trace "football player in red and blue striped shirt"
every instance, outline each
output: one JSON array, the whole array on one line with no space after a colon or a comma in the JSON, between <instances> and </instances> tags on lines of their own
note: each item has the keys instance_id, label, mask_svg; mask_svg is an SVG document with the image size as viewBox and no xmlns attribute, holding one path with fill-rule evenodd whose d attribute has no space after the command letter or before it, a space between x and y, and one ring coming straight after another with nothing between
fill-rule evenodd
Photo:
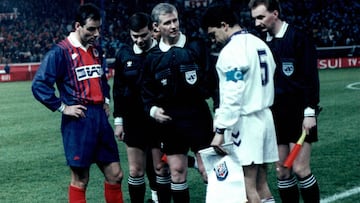
<instances>
[{"instance_id":1,"label":"football player in red and blue striped shirt","mask_svg":"<svg viewBox=\"0 0 360 203\"><path fill-rule=\"evenodd\" d=\"M110 110L109 106L110 90L102 63L102 55L96 45L100 35L101 17L99 9L94 4L83 4L79 8L74 25L74 31L70 33L68 37L53 47L45 56L33 80L32 89L35 98L52 111L59 110L62 114L62 118L61 129L65 154L67 162L71 170L71 181L68 193L70 203L75 202L86 202L86 188L89 181L89 171L92 163L96 163L104 175L105 179L104 184L105 196L106 202L123 202L121 183L123 177L123 173L120 164L118 149L113 130L108 120ZM55 83L60 95L58 97L55 93Z\"/></svg>"}]
</instances>

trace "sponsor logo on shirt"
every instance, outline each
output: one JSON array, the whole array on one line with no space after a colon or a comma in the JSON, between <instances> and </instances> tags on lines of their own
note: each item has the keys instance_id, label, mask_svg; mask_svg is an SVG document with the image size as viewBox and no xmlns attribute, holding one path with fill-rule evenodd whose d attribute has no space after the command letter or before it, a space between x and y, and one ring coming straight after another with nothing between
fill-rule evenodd
<instances>
[{"instance_id":1,"label":"sponsor logo on shirt","mask_svg":"<svg viewBox=\"0 0 360 203\"><path fill-rule=\"evenodd\" d=\"M132 61L127 61L126 63L126 67L131 67L133 63Z\"/></svg>"},{"instance_id":2,"label":"sponsor logo on shirt","mask_svg":"<svg viewBox=\"0 0 360 203\"><path fill-rule=\"evenodd\" d=\"M233 138L233 142L236 146L240 146L241 142L241 140L239 134L240 136L240 132L238 131L235 133L232 132L231 134Z\"/></svg>"},{"instance_id":3,"label":"sponsor logo on shirt","mask_svg":"<svg viewBox=\"0 0 360 203\"><path fill-rule=\"evenodd\" d=\"M76 57L79 55L77 53L73 53L71 56L71 57L73 60L77 58Z\"/></svg>"},{"instance_id":4,"label":"sponsor logo on shirt","mask_svg":"<svg viewBox=\"0 0 360 203\"><path fill-rule=\"evenodd\" d=\"M79 81L81 81L92 78L100 78L103 73L103 69L102 71L101 65L97 64L93 65L92 65L77 67L75 70L78 82Z\"/></svg>"},{"instance_id":5,"label":"sponsor logo on shirt","mask_svg":"<svg viewBox=\"0 0 360 203\"><path fill-rule=\"evenodd\" d=\"M161 84L164 86L168 85L167 84L167 79L165 78L161 80Z\"/></svg>"}]
</instances>

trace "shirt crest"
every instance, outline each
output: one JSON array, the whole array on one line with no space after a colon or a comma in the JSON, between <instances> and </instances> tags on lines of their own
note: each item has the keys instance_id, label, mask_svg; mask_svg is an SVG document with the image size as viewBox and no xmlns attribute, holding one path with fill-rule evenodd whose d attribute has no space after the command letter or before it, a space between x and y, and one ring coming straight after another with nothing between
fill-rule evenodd
<instances>
[{"instance_id":1,"label":"shirt crest","mask_svg":"<svg viewBox=\"0 0 360 203\"><path fill-rule=\"evenodd\" d=\"M94 48L93 50L93 54L97 59L99 57L99 53L98 50Z\"/></svg>"},{"instance_id":2,"label":"shirt crest","mask_svg":"<svg viewBox=\"0 0 360 203\"><path fill-rule=\"evenodd\" d=\"M196 83L195 82L197 81L197 75L195 70L191 70L193 71L189 71L185 72L185 74L186 82L192 85Z\"/></svg>"},{"instance_id":3,"label":"shirt crest","mask_svg":"<svg viewBox=\"0 0 360 203\"><path fill-rule=\"evenodd\" d=\"M287 76L291 76L293 74L294 70L294 66L292 62L283 62L282 65L282 69L283 73Z\"/></svg>"}]
</instances>

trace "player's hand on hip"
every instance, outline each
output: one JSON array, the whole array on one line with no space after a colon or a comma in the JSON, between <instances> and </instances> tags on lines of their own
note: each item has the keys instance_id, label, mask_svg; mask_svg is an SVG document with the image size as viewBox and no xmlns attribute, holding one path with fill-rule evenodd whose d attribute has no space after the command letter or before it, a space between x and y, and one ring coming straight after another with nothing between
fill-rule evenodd
<instances>
[{"instance_id":1,"label":"player's hand on hip","mask_svg":"<svg viewBox=\"0 0 360 203\"><path fill-rule=\"evenodd\" d=\"M303 128L306 132L306 134L309 134L309 130L317 125L316 121L316 117L312 116L314 117L304 117L303 124Z\"/></svg>"},{"instance_id":2,"label":"player's hand on hip","mask_svg":"<svg viewBox=\"0 0 360 203\"><path fill-rule=\"evenodd\" d=\"M85 118L86 116L84 112L85 111L88 109L84 106L82 105L72 105L70 106L65 106L63 113L63 114L76 117L77 118Z\"/></svg>"},{"instance_id":3,"label":"player's hand on hip","mask_svg":"<svg viewBox=\"0 0 360 203\"><path fill-rule=\"evenodd\" d=\"M123 125L115 125L114 135L116 136L118 140L122 141L124 137L125 133L124 132Z\"/></svg>"},{"instance_id":4,"label":"player's hand on hip","mask_svg":"<svg viewBox=\"0 0 360 203\"><path fill-rule=\"evenodd\" d=\"M170 116L166 115L164 109L160 107L158 108L157 108L154 114L154 116L155 120L159 122L160 123L164 123L169 121L173 119Z\"/></svg>"}]
</instances>

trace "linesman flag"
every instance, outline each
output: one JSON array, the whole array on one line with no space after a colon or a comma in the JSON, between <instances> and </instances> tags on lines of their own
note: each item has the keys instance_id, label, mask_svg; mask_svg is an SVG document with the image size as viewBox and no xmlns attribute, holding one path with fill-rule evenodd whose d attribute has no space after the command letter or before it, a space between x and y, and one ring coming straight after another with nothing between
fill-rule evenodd
<instances>
[{"instance_id":1,"label":"linesman flag","mask_svg":"<svg viewBox=\"0 0 360 203\"><path fill-rule=\"evenodd\" d=\"M307 131L303 130L301 135L294 147L289 154L284 163L284 167L291 168L292 165L294 161L298 155L301 149L302 145L304 142L306 136L306 132Z\"/></svg>"}]
</instances>

